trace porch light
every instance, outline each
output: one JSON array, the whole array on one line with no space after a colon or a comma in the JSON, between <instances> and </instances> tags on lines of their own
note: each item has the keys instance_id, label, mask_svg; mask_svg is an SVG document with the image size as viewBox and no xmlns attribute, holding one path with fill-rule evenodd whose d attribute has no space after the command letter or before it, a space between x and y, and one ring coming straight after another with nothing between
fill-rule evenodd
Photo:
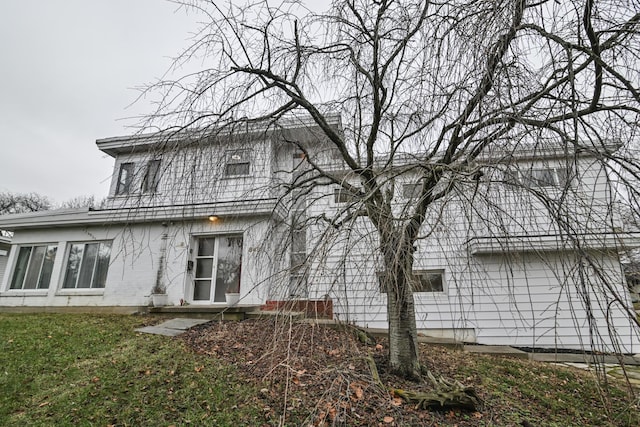
<instances>
[{"instance_id":1,"label":"porch light","mask_svg":"<svg viewBox=\"0 0 640 427\"><path fill-rule=\"evenodd\" d=\"M219 217L215 215L212 215L208 217L208 220L211 222L215 222L219 221L220 218Z\"/></svg>"}]
</instances>

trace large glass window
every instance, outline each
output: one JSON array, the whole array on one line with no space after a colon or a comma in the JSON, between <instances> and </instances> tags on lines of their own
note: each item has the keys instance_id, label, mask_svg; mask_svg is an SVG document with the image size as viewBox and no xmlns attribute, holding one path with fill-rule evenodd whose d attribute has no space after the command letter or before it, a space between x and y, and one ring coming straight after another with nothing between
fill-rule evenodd
<instances>
[{"instance_id":1,"label":"large glass window","mask_svg":"<svg viewBox=\"0 0 640 427\"><path fill-rule=\"evenodd\" d=\"M10 289L48 289L54 262L57 251L57 246L53 245L42 245L40 246L24 246L20 247L16 264L11 282Z\"/></svg>"},{"instance_id":2,"label":"large glass window","mask_svg":"<svg viewBox=\"0 0 640 427\"><path fill-rule=\"evenodd\" d=\"M121 163L120 168L116 189L116 195L125 195L131 193L131 186L133 179L134 167L134 163Z\"/></svg>"},{"instance_id":3,"label":"large glass window","mask_svg":"<svg viewBox=\"0 0 640 427\"><path fill-rule=\"evenodd\" d=\"M71 289L76 288L104 288L106 280L110 258L111 246L111 242L94 242L90 243L77 243L71 244L67 257L65 275L63 284L63 288Z\"/></svg>"},{"instance_id":4,"label":"large glass window","mask_svg":"<svg viewBox=\"0 0 640 427\"><path fill-rule=\"evenodd\" d=\"M160 172L161 160L150 160L147 164L142 187L142 191L145 193L153 193L157 192L159 184L160 178Z\"/></svg>"}]
</instances>

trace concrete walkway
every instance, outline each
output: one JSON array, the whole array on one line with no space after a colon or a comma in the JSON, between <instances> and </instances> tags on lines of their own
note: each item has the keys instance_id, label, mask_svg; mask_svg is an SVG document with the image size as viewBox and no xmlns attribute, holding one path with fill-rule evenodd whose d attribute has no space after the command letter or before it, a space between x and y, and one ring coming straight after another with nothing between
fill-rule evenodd
<instances>
[{"instance_id":1,"label":"concrete walkway","mask_svg":"<svg viewBox=\"0 0 640 427\"><path fill-rule=\"evenodd\" d=\"M160 324L136 329L135 331L144 333L168 336L177 336L185 332L189 329L197 325L211 321L208 319L180 318L176 318L174 319L168 320Z\"/></svg>"}]
</instances>

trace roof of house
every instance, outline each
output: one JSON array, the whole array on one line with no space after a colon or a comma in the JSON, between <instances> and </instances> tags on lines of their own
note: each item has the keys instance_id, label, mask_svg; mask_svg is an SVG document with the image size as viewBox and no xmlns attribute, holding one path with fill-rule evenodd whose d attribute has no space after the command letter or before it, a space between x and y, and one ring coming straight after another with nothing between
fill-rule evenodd
<instances>
[{"instance_id":1,"label":"roof of house","mask_svg":"<svg viewBox=\"0 0 640 427\"><path fill-rule=\"evenodd\" d=\"M185 129L181 127L170 128L159 132L138 134L97 139L96 144L100 150L114 158L119 154L129 154L133 152L146 151L157 149L171 149L174 144L200 143L204 141L212 142L221 137L227 140L231 138L251 138L265 133L284 131L294 132L300 130L307 132L314 128L319 128L316 123L309 115L293 115L276 121L270 120L252 121L248 120L234 122L222 127L207 127L199 129ZM338 129L341 129L341 118L339 114L331 114L325 116L329 125Z\"/></svg>"},{"instance_id":2,"label":"roof of house","mask_svg":"<svg viewBox=\"0 0 640 427\"><path fill-rule=\"evenodd\" d=\"M284 213L275 198L245 200L241 203L234 201L181 205L174 205L127 208L99 209L73 209L53 210L7 215L0 216L0 229L12 231L27 229L36 229L81 226L99 226L113 224L132 224L136 223L189 220L204 220L214 215L218 217L256 217L273 216L277 218L284 218Z\"/></svg>"}]
</instances>

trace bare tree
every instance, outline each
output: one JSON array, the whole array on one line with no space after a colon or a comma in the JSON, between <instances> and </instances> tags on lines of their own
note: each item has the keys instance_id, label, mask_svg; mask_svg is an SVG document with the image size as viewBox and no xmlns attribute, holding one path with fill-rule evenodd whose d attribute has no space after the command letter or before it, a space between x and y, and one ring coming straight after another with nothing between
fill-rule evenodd
<instances>
[{"instance_id":1,"label":"bare tree","mask_svg":"<svg viewBox=\"0 0 640 427\"><path fill-rule=\"evenodd\" d=\"M503 208L501 187L518 186L547 213L552 231L574 246L584 268L597 268L576 236L586 231L586 222L576 219L576 209L584 213L585 204L568 195L550 197L530 182L544 179L513 167L522 151L534 156L553 150L571 168L585 152L597 160L613 190L606 194L608 206L615 201L638 205L638 188L630 184L640 176L637 148L640 90L639 4L632 2L583 0L571 2L513 0L503 1L335 0L326 13L310 12L301 1L285 1L275 6L263 0L240 6L209 1L186 2L184 6L203 12L206 21L192 43L176 61L176 70L188 60L201 60L202 71L174 80L162 80L148 89L162 93L155 115L145 124L147 129L195 129L222 132L253 121L270 121L276 128L278 119L302 112L309 116L333 146L343 164L339 171L325 166L303 147L307 169L298 175L289 191L317 186L337 186L350 195L349 208L319 219L331 225L328 230L348 227L359 217L375 229L383 290L387 296L391 369L401 374L415 378L420 372L411 270L417 241L432 233L443 221L443 205L460 206L460 239L473 237L477 226L503 236L517 233L512 226L520 220ZM414 194L400 210L394 200L401 177L412 175ZM612 207L588 225L601 229L612 222ZM342 128L333 127L329 115L341 114Z\"/></svg>"},{"instance_id":2,"label":"bare tree","mask_svg":"<svg viewBox=\"0 0 640 427\"><path fill-rule=\"evenodd\" d=\"M51 209L51 202L45 197L36 193L18 193L2 192L0 195L0 215L20 213L33 212ZM0 229L0 236L11 235L12 234Z\"/></svg>"},{"instance_id":3,"label":"bare tree","mask_svg":"<svg viewBox=\"0 0 640 427\"><path fill-rule=\"evenodd\" d=\"M59 209L67 209L88 208L92 209L95 208L99 208L104 202L104 200L96 200L96 197L93 195L80 195L82 196L77 196L59 204Z\"/></svg>"},{"instance_id":4,"label":"bare tree","mask_svg":"<svg viewBox=\"0 0 640 427\"><path fill-rule=\"evenodd\" d=\"M0 215L7 214L33 212L51 209L51 202L45 197L36 193L24 193L26 194L5 192L0 194Z\"/></svg>"}]
</instances>

